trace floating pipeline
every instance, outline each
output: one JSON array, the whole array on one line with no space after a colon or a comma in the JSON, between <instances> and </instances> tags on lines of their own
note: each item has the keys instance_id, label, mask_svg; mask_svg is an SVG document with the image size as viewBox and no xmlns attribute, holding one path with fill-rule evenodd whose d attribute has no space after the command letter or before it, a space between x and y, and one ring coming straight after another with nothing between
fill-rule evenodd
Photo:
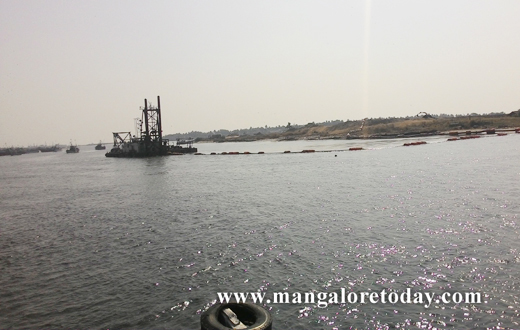
<instances>
[{"instance_id":1,"label":"floating pipeline","mask_svg":"<svg viewBox=\"0 0 520 330\"><path fill-rule=\"evenodd\" d=\"M317 153L333 152L354 151L365 150L364 148L360 147L353 147L348 149L330 150L323 150L305 149L300 152L297 153ZM208 154L206 154L198 152L194 153L194 155L250 155L255 154L248 151L242 152L225 152L225 151L220 153L212 152ZM287 151L281 152L274 152L269 154L298 154L296 153L298 152L292 152L288 150ZM261 151L260 151L256 154L265 154L265 152ZM183 153L177 153L177 155L183 155Z\"/></svg>"},{"instance_id":2,"label":"floating pipeline","mask_svg":"<svg viewBox=\"0 0 520 330\"><path fill-rule=\"evenodd\" d=\"M465 140L479 138L481 137L477 135L472 135L470 136L462 136L459 138L450 138L446 140L448 141L454 141Z\"/></svg>"},{"instance_id":3,"label":"floating pipeline","mask_svg":"<svg viewBox=\"0 0 520 330\"><path fill-rule=\"evenodd\" d=\"M420 145L428 143L424 141L417 141L419 142L405 143L404 142L403 146L415 146Z\"/></svg>"},{"instance_id":4,"label":"floating pipeline","mask_svg":"<svg viewBox=\"0 0 520 330\"><path fill-rule=\"evenodd\" d=\"M500 134L505 132L508 131L519 133L520 132L520 128L502 128L498 129L492 128L488 128L490 129L469 130L463 131L451 131L444 133L438 135L448 135L452 136L467 135L467 136L474 135L480 135L478 134L489 135Z\"/></svg>"},{"instance_id":5,"label":"floating pipeline","mask_svg":"<svg viewBox=\"0 0 520 330\"><path fill-rule=\"evenodd\" d=\"M468 135L466 136L462 136L459 138L450 138L446 140L448 141L452 141L465 140L481 138L481 136L479 135ZM496 136L506 136L509 134L505 133L490 133L492 134L496 134ZM520 133L520 129L516 129L515 131L516 133Z\"/></svg>"},{"instance_id":6,"label":"floating pipeline","mask_svg":"<svg viewBox=\"0 0 520 330\"><path fill-rule=\"evenodd\" d=\"M347 149L323 150L305 149L299 152L293 152L288 150L281 152L272 152L268 154L293 154L306 153L304 154L313 153L338 152L368 150L361 147L351 147ZM242 152L224 152L226 151L220 153L212 152L207 155L241 155L262 154L266 152L260 151L256 153L252 153L248 151ZM472 139L481 138L481 135L471 135L467 136L464 136L448 138L447 141L455 141ZM415 141L417 142L405 143L402 145L406 147L422 145L428 143L425 141ZM509 134L503 133L496 133L496 136L504 136ZM196 152L195 155L205 155L204 153ZM520 129L516 129L516 133L520 133ZM177 153L177 155L183 155L183 153Z\"/></svg>"},{"instance_id":7,"label":"floating pipeline","mask_svg":"<svg viewBox=\"0 0 520 330\"><path fill-rule=\"evenodd\" d=\"M482 137L479 135L472 135L470 136L464 136L460 137L460 140L474 139Z\"/></svg>"}]
</instances>

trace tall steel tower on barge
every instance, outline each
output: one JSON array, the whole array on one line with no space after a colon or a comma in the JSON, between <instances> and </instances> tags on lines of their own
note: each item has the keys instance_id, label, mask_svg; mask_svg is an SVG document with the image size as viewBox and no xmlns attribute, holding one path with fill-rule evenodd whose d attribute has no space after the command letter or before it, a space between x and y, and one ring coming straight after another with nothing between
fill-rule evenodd
<instances>
[{"instance_id":1,"label":"tall steel tower on barge","mask_svg":"<svg viewBox=\"0 0 520 330\"><path fill-rule=\"evenodd\" d=\"M160 101L160 97L157 95L157 107L153 108L152 104L148 105L147 99L144 100L144 108L142 108L141 130L140 132L141 138L144 148L143 152L145 156L165 155L168 148L167 143L163 145L161 116Z\"/></svg>"}]
</instances>

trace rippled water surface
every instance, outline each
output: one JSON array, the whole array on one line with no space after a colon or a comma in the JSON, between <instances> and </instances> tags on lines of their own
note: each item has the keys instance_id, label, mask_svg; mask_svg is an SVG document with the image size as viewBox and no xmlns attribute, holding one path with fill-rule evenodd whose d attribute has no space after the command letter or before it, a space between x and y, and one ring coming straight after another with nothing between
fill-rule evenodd
<instances>
[{"instance_id":1,"label":"rippled water surface","mask_svg":"<svg viewBox=\"0 0 520 330\"><path fill-rule=\"evenodd\" d=\"M519 225L520 134L453 142L439 137L426 139L427 145L403 147L403 140L262 142L196 145L201 152L244 151L267 153L260 155L190 155L143 159L114 159L83 145L79 154L49 153L0 158L0 328L48 329L71 328L112 329L199 329L200 314L216 301L218 292L265 292L268 296L276 292L334 292L344 288L349 292L392 290L400 293L410 287L413 291L448 292L481 292L483 301L479 304L435 303L431 306L403 304L331 304L322 309L316 304L263 304L272 312L274 329L516 329L520 328L520 258ZM367 150L340 152L353 146L361 146ZM306 149L333 152L294 153Z\"/></svg>"}]
</instances>

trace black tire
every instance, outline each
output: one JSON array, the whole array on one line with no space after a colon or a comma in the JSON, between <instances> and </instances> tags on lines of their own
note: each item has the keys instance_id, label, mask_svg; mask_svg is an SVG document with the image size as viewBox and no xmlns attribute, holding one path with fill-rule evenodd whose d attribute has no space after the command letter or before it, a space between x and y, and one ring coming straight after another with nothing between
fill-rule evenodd
<instances>
[{"instance_id":1,"label":"black tire","mask_svg":"<svg viewBox=\"0 0 520 330\"><path fill-rule=\"evenodd\" d=\"M242 323L247 326L247 330L272 330L272 318L269 312L260 306L250 303L226 303L224 304L216 304L211 307L201 315L201 330L232 330L223 323L223 309L230 308L237 316Z\"/></svg>"}]
</instances>

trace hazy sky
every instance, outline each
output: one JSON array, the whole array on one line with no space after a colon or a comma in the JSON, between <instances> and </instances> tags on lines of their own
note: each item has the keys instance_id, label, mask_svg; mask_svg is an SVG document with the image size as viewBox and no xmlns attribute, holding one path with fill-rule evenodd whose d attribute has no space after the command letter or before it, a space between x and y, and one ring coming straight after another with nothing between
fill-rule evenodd
<instances>
[{"instance_id":1,"label":"hazy sky","mask_svg":"<svg viewBox=\"0 0 520 330\"><path fill-rule=\"evenodd\" d=\"M112 140L112 131L133 131L133 119L142 116L139 109L145 97L155 105L157 94L161 97L164 134L182 132L284 125L288 122L300 124L330 120L415 115L419 112L462 114L470 113L509 112L520 109L520 0L353 1L187 0L146 1L0 0L0 147L73 142L80 144Z\"/></svg>"}]
</instances>

